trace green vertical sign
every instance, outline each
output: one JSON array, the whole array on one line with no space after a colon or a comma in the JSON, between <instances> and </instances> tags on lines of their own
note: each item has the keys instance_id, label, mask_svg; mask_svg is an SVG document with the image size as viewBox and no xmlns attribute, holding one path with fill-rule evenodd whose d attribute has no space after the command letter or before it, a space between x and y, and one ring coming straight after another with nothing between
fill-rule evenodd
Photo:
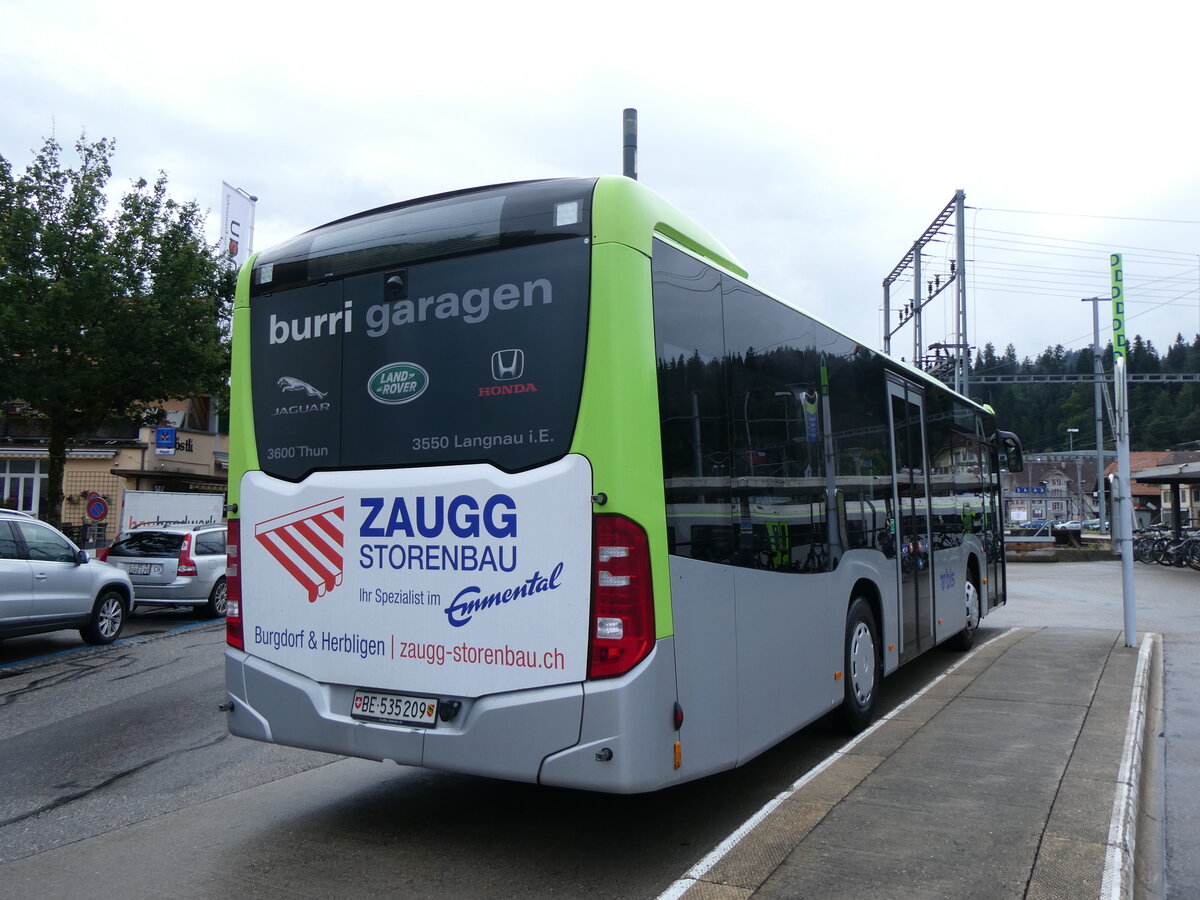
<instances>
[{"instance_id":1,"label":"green vertical sign","mask_svg":"<svg viewBox=\"0 0 1200 900\"><path fill-rule=\"evenodd\" d=\"M1110 254L1110 261L1112 294L1113 348L1114 358L1126 359L1128 347L1125 332L1125 298L1123 286L1123 267L1121 254Z\"/></svg>"}]
</instances>

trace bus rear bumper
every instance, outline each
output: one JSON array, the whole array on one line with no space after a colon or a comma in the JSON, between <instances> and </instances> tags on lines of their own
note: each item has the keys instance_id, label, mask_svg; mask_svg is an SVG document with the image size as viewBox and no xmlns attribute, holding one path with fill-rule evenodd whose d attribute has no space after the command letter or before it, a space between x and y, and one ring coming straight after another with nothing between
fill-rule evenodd
<instances>
[{"instance_id":1,"label":"bus rear bumper","mask_svg":"<svg viewBox=\"0 0 1200 900\"><path fill-rule=\"evenodd\" d=\"M357 720L350 716L355 686L323 684L238 650L226 648L226 686L231 708L228 715L229 732L241 737L339 754L534 783L546 754L578 743L583 706L583 688L579 683L463 700L460 712L451 722L438 721L433 728L395 726Z\"/></svg>"},{"instance_id":2,"label":"bus rear bumper","mask_svg":"<svg viewBox=\"0 0 1200 900\"><path fill-rule=\"evenodd\" d=\"M675 684L671 640L667 639L632 673L621 678L540 688L463 700L460 714L451 722L440 721L432 728L393 726L355 720L349 714L355 686L324 684L233 648L226 649L226 685L229 703L228 726L231 733L240 737L344 755L504 779L618 793L632 793L657 789L683 780L674 766L674 744L678 737L672 719Z\"/></svg>"},{"instance_id":3,"label":"bus rear bumper","mask_svg":"<svg viewBox=\"0 0 1200 900\"><path fill-rule=\"evenodd\" d=\"M649 658L626 676L587 682L583 685L586 711L578 743L546 757L539 780L542 784L618 793L636 793L657 790L698 775L675 765L675 749L681 733L675 729L674 720L677 693L673 637L659 640Z\"/></svg>"}]
</instances>

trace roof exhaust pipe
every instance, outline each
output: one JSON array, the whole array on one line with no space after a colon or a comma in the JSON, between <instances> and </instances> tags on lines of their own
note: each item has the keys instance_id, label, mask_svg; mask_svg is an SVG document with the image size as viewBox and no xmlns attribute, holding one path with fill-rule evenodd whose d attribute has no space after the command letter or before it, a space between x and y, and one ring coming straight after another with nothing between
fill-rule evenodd
<instances>
[{"instance_id":1,"label":"roof exhaust pipe","mask_svg":"<svg viewBox=\"0 0 1200 900\"><path fill-rule=\"evenodd\" d=\"M623 112L623 175L637 181L637 110L633 108L626 108Z\"/></svg>"}]
</instances>

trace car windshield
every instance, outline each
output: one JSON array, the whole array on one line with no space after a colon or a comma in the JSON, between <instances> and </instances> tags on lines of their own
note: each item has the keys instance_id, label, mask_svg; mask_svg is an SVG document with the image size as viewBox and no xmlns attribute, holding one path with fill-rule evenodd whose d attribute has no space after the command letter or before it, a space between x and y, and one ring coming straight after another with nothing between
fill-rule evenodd
<instances>
[{"instance_id":1,"label":"car windshield","mask_svg":"<svg viewBox=\"0 0 1200 900\"><path fill-rule=\"evenodd\" d=\"M119 556L158 557L163 556L172 557L178 554L183 542L184 535L176 533L154 531L150 532L136 532L121 536L114 542L109 551L109 557Z\"/></svg>"}]
</instances>

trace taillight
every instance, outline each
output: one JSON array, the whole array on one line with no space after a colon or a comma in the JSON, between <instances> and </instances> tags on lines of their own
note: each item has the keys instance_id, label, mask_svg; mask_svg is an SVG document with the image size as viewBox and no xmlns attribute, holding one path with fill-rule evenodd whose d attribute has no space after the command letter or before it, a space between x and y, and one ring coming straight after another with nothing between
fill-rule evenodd
<instances>
[{"instance_id":1,"label":"taillight","mask_svg":"<svg viewBox=\"0 0 1200 900\"><path fill-rule=\"evenodd\" d=\"M193 535L189 533L184 536L179 555L177 566L177 576L198 576L198 568L191 554L192 541Z\"/></svg>"},{"instance_id":2,"label":"taillight","mask_svg":"<svg viewBox=\"0 0 1200 900\"><path fill-rule=\"evenodd\" d=\"M96 548L94 552L94 558L100 561L106 561L109 553L109 547L104 547L100 548Z\"/></svg>"},{"instance_id":3,"label":"taillight","mask_svg":"<svg viewBox=\"0 0 1200 900\"><path fill-rule=\"evenodd\" d=\"M600 514L594 517L594 544L589 678L605 678L624 674L646 658L654 644L655 636L653 601L648 540L645 531L633 521L620 515Z\"/></svg>"},{"instance_id":4,"label":"taillight","mask_svg":"<svg viewBox=\"0 0 1200 900\"><path fill-rule=\"evenodd\" d=\"M244 640L241 607L240 575L239 566L240 520L229 520L227 527L227 560L226 579L227 601L226 621L227 631L227 644L239 650L244 650Z\"/></svg>"}]
</instances>

